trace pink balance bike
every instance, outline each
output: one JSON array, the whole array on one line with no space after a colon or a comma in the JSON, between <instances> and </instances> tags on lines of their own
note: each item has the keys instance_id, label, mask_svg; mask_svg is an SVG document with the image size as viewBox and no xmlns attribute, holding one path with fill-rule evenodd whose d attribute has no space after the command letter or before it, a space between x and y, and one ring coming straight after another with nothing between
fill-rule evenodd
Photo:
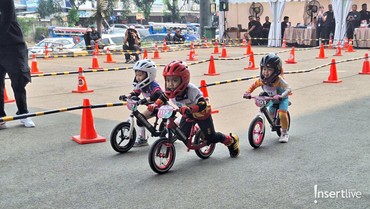
<instances>
[{"instance_id":1,"label":"pink balance bike","mask_svg":"<svg viewBox=\"0 0 370 209\"><path fill-rule=\"evenodd\" d=\"M194 121L187 118L188 122L194 122L191 131L190 136L187 138L175 122L176 117L175 116L178 111L174 109L171 105L164 105L159 108L157 116L163 120L166 124L167 134L155 141L151 147L148 158L151 169L158 174L162 174L167 172L170 170L174 163L176 155L176 150L174 144L175 141L178 140L182 141L189 150L187 151L194 150L198 157L205 159L210 157L214 151L215 147L214 143L208 145L201 131Z\"/></svg>"},{"instance_id":2,"label":"pink balance bike","mask_svg":"<svg viewBox=\"0 0 370 209\"><path fill-rule=\"evenodd\" d=\"M267 107L270 101L274 100L273 97L265 96L262 92L259 96L252 96L246 99L254 99L256 106L260 108L260 110L256 117L251 121L248 132L248 138L250 145L254 148L259 148L262 143L264 139L265 133L265 126L266 120L270 124L271 130L276 132L279 137L281 134L281 130L280 119L278 113L279 104L272 104L272 107L274 110L273 114L270 115ZM289 124L288 131L290 126L290 114L291 113L287 112ZM291 105L290 101L288 105Z\"/></svg>"}]
</instances>

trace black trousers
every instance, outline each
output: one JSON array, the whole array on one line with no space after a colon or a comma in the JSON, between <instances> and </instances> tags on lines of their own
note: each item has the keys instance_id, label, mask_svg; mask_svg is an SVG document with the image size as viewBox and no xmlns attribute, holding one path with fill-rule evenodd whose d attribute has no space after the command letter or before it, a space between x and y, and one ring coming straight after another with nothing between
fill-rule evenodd
<instances>
[{"instance_id":1,"label":"black trousers","mask_svg":"<svg viewBox=\"0 0 370 209\"><path fill-rule=\"evenodd\" d=\"M28 63L28 51L26 45L22 44L22 45L5 46L1 46L0 55L0 117L6 116L4 108L4 96L5 78L6 72L10 79L18 110L16 114L23 114L28 113L27 105L26 90L26 85L31 81L30 70Z\"/></svg>"},{"instance_id":2,"label":"black trousers","mask_svg":"<svg viewBox=\"0 0 370 209\"><path fill-rule=\"evenodd\" d=\"M205 136L205 139L207 139L207 144L215 143L219 142L223 143L225 139L225 135L219 132L215 132L212 116L211 116L204 120L196 120L193 122L188 122L187 123L186 118L182 117L180 123L180 127L181 131L185 134L186 137L189 137L191 130L192 125L196 122Z\"/></svg>"},{"instance_id":3,"label":"black trousers","mask_svg":"<svg viewBox=\"0 0 370 209\"><path fill-rule=\"evenodd\" d=\"M125 57L126 61L129 60L130 60L130 56L133 55L135 55L135 60L138 61L139 59L139 54L142 51L141 50L140 46L136 45L131 46L125 45L123 45L123 50L130 50L134 52L131 52L131 54L127 52L125 52ZM138 51L139 51L140 51L139 53Z\"/></svg>"}]
</instances>

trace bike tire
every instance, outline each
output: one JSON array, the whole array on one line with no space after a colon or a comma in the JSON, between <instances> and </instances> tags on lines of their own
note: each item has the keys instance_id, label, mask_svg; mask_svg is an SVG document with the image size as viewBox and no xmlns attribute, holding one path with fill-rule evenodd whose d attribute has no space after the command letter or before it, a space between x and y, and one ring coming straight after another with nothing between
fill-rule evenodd
<instances>
[{"instance_id":1,"label":"bike tire","mask_svg":"<svg viewBox=\"0 0 370 209\"><path fill-rule=\"evenodd\" d=\"M264 139L265 133L265 127L263 119L260 117L255 117L250 124L248 132L248 138L250 145L254 148L259 148L262 143Z\"/></svg>"},{"instance_id":2,"label":"bike tire","mask_svg":"<svg viewBox=\"0 0 370 209\"><path fill-rule=\"evenodd\" d=\"M290 124L291 120L289 111L287 111L288 121L288 132L290 128ZM277 134L280 138L281 134L281 129L279 129L277 130L276 131ZM278 116L276 124L280 124L280 119Z\"/></svg>"},{"instance_id":3,"label":"bike tire","mask_svg":"<svg viewBox=\"0 0 370 209\"><path fill-rule=\"evenodd\" d=\"M123 122L116 125L116 126L112 131L110 137L110 142L112 147L116 152L123 153L128 152L133 146L135 142L136 138L136 131L134 127L133 131L132 136L133 137L129 138L129 132L131 124L128 122Z\"/></svg>"},{"instance_id":4,"label":"bike tire","mask_svg":"<svg viewBox=\"0 0 370 209\"><path fill-rule=\"evenodd\" d=\"M217 144L213 143L211 144L203 147L199 149L196 149L195 152L198 157L202 159L206 159L210 157L213 153L215 149L216 145ZM193 142L195 144L200 144L203 140L204 142L204 137L203 133L199 130L195 134Z\"/></svg>"},{"instance_id":5,"label":"bike tire","mask_svg":"<svg viewBox=\"0 0 370 209\"><path fill-rule=\"evenodd\" d=\"M168 138L164 137L161 138L155 141L151 147L148 158L149 164L152 170L157 173L159 174L163 174L169 171L173 165L175 161L176 155L176 150L174 144L169 142Z\"/></svg>"}]
</instances>

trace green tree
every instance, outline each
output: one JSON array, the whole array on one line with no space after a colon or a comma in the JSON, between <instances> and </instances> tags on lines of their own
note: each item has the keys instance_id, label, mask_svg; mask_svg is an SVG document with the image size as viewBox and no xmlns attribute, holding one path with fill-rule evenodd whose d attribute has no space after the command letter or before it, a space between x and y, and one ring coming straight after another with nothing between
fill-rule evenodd
<instances>
[{"instance_id":1,"label":"green tree","mask_svg":"<svg viewBox=\"0 0 370 209\"><path fill-rule=\"evenodd\" d=\"M79 21L78 10L77 8L73 8L69 10L68 13L67 18L68 16L68 25L71 27L75 26L78 21Z\"/></svg>"},{"instance_id":2,"label":"green tree","mask_svg":"<svg viewBox=\"0 0 370 209\"><path fill-rule=\"evenodd\" d=\"M39 0L39 4L37 8L37 12L38 12L41 18L45 18L46 16L50 16L50 15L61 11L61 7L59 3L59 0L58 1L50 0Z\"/></svg>"},{"instance_id":3,"label":"green tree","mask_svg":"<svg viewBox=\"0 0 370 209\"><path fill-rule=\"evenodd\" d=\"M164 0L164 2L167 8L170 12L171 14L171 18L172 22L178 22L180 19L180 10L178 6L178 2L180 1L176 0Z\"/></svg>"},{"instance_id":4,"label":"green tree","mask_svg":"<svg viewBox=\"0 0 370 209\"><path fill-rule=\"evenodd\" d=\"M97 29L101 34L101 28L103 20L106 17L110 17L113 12L114 4L117 1L115 0L96 0L96 9L94 13L91 18L95 23L95 20L97 25Z\"/></svg>"},{"instance_id":5,"label":"green tree","mask_svg":"<svg viewBox=\"0 0 370 209\"><path fill-rule=\"evenodd\" d=\"M150 16L152 6L155 0L134 0L135 5L139 8L139 10L143 12L145 19L148 20Z\"/></svg>"}]
</instances>

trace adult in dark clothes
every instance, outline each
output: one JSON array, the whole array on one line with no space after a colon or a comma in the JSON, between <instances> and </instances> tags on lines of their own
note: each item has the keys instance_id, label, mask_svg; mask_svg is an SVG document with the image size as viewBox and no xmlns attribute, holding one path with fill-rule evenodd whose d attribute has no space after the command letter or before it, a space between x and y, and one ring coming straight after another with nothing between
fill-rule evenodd
<instances>
[{"instance_id":1,"label":"adult in dark clothes","mask_svg":"<svg viewBox=\"0 0 370 209\"><path fill-rule=\"evenodd\" d=\"M288 26L289 22L289 18L288 16L284 16L283 21L282 23L281 21L281 40L283 41L285 30Z\"/></svg>"},{"instance_id":2,"label":"adult in dark clothes","mask_svg":"<svg viewBox=\"0 0 370 209\"><path fill-rule=\"evenodd\" d=\"M268 37L271 24L271 22L269 20L269 16L266 16L265 18L265 22L262 27L262 33L263 43L266 44L268 43Z\"/></svg>"},{"instance_id":3,"label":"adult in dark clothes","mask_svg":"<svg viewBox=\"0 0 370 209\"><path fill-rule=\"evenodd\" d=\"M334 38L335 28L335 22L334 13L332 9L332 4L329 4L328 7L328 12L327 10L324 14L324 16L326 19L324 23L325 36L326 38L325 44L328 44L329 41L327 40L330 40L330 37Z\"/></svg>"},{"instance_id":4,"label":"adult in dark clothes","mask_svg":"<svg viewBox=\"0 0 370 209\"><path fill-rule=\"evenodd\" d=\"M135 58L135 62L139 60L139 54L141 50L140 45L140 37L138 33L134 27L130 25L129 29L126 30L124 39L123 44L123 49L125 52L125 56L126 62L124 63L130 63L130 54L125 51L129 51L134 52Z\"/></svg>"},{"instance_id":5,"label":"adult in dark clothes","mask_svg":"<svg viewBox=\"0 0 370 209\"><path fill-rule=\"evenodd\" d=\"M353 39L354 30L360 26L360 14L357 10L357 6L358 5L354 4L352 5L352 9L348 14L346 19L347 23L347 29L346 31L348 40L349 39Z\"/></svg>"},{"instance_id":6,"label":"adult in dark clothes","mask_svg":"<svg viewBox=\"0 0 370 209\"><path fill-rule=\"evenodd\" d=\"M30 70L28 63L28 50L19 24L16 19L15 11L14 0L0 0L0 76L0 117L6 116L4 108L4 98L5 76L7 72L10 79L18 110L16 114L19 115L28 113L26 94L26 85L31 81ZM21 119L21 123L28 127L34 127L35 125L33 121L29 118ZM5 122L0 122L0 129L6 128Z\"/></svg>"}]
</instances>

